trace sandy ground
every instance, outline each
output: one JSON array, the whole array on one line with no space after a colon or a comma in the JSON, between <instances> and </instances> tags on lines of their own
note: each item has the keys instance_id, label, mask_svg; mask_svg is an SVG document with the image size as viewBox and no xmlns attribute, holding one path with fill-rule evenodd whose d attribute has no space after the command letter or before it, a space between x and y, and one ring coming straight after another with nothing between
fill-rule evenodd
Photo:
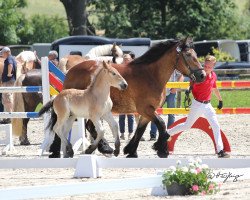
<instances>
[{"instance_id":1,"label":"sandy ground","mask_svg":"<svg viewBox=\"0 0 250 200\"><path fill-rule=\"evenodd\" d=\"M11 169L0 169L0 189L18 186L24 186L43 185L60 183L73 183L91 181L96 181L110 179L116 179L134 177L141 177L151 175L155 175L160 169L103 169L103 176L99 179L77 179L73 178L74 169L30 169L26 170L22 169L15 170ZM151 189L135 190L94 194L81 196L70 196L54 198L45 198L48 199L87 199L102 200L115 199L119 200L134 199L188 199L249 199L250 191L250 180L240 180L236 182L228 181L222 185L222 189L218 194L210 196L189 196L181 197L177 196L173 197L167 196L161 197L151 196ZM228 138L232 150L231 155L232 158L250 158L250 115L218 115L218 118L221 128ZM214 151L212 142L208 136L201 131L193 129L185 132L181 135L176 143L174 153L168 157L173 158L187 158L191 157L210 158L216 158ZM20 146L17 137L14 141L16 151L14 155L1 155L1 158L33 158L38 156L38 151L43 140L43 120L31 120L28 129L28 134L31 144L30 146ZM149 125L145 132L144 136L146 140L141 142L138 148L138 153L140 158L156 158L157 156L151 148L153 142L149 141ZM113 139L108 128L106 137L113 147ZM125 146L128 140L122 141L122 148ZM0 146L0 153L4 147L5 146ZM122 153L119 157L125 157ZM178 115L177 119L183 117ZM167 121L167 116L163 118ZM79 156L79 152L76 156Z\"/></svg>"}]
</instances>

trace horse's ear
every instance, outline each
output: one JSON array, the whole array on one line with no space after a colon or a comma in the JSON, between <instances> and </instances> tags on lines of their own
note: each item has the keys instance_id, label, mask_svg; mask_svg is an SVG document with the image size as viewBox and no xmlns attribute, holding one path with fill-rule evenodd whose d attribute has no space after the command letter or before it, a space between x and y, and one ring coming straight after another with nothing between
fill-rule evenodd
<instances>
[{"instance_id":1,"label":"horse's ear","mask_svg":"<svg viewBox=\"0 0 250 200\"><path fill-rule=\"evenodd\" d=\"M191 36L187 36L185 40L185 44L188 45L192 43L193 43L193 38Z\"/></svg>"},{"instance_id":2,"label":"horse's ear","mask_svg":"<svg viewBox=\"0 0 250 200\"><path fill-rule=\"evenodd\" d=\"M115 48L116 44L116 42L113 43L113 48Z\"/></svg>"},{"instance_id":3,"label":"horse's ear","mask_svg":"<svg viewBox=\"0 0 250 200\"><path fill-rule=\"evenodd\" d=\"M108 69L107 63L104 61L103 62L103 67L106 69Z\"/></svg>"}]
</instances>

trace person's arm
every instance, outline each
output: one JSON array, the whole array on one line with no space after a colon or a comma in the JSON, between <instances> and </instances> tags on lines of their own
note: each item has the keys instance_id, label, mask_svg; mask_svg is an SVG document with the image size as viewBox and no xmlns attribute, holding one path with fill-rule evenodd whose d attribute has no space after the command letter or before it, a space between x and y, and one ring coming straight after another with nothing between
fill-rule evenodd
<instances>
[{"instance_id":1,"label":"person's arm","mask_svg":"<svg viewBox=\"0 0 250 200\"><path fill-rule=\"evenodd\" d=\"M10 77L14 76L13 75L12 73L13 67L13 66L14 65L10 64L8 66L8 72L7 76Z\"/></svg>"},{"instance_id":2,"label":"person's arm","mask_svg":"<svg viewBox=\"0 0 250 200\"><path fill-rule=\"evenodd\" d=\"M217 107L219 109L221 109L223 107L223 103L222 98L218 89L217 88L213 88L213 91L215 95L219 101L219 103Z\"/></svg>"},{"instance_id":3,"label":"person's arm","mask_svg":"<svg viewBox=\"0 0 250 200\"><path fill-rule=\"evenodd\" d=\"M213 91L215 95L219 101L222 101L222 98L218 89L217 88L213 88Z\"/></svg>"}]
</instances>

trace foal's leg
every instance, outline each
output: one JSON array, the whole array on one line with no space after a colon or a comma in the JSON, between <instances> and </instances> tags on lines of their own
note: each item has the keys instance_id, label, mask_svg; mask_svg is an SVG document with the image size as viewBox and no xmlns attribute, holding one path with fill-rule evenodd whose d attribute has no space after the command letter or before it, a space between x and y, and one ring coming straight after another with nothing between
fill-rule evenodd
<instances>
[{"instance_id":1,"label":"foal's leg","mask_svg":"<svg viewBox=\"0 0 250 200\"><path fill-rule=\"evenodd\" d=\"M104 155L108 154L112 154L113 152L113 150L109 145L106 139L103 137L100 141L98 145L98 148L99 152L103 153ZM91 135L95 140L97 137L97 133L94 125L92 121L90 120L88 120L85 126L88 131L89 131Z\"/></svg>"},{"instance_id":2,"label":"foal's leg","mask_svg":"<svg viewBox=\"0 0 250 200\"><path fill-rule=\"evenodd\" d=\"M70 116L63 126L63 131L60 133L62 133L61 137L62 145L63 150L64 158L72 157L74 156L74 152L72 148L72 144L68 141L68 134L69 132L72 128L74 122L76 118L74 117L76 116Z\"/></svg>"},{"instance_id":3,"label":"foal's leg","mask_svg":"<svg viewBox=\"0 0 250 200\"><path fill-rule=\"evenodd\" d=\"M128 156L126 157L136 158L138 157L137 153L137 149L139 144L139 142L143 134L144 133L148 123L149 123L149 120L142 116L140 116L139 122L136 130L134 135L127 145L124 148L124 154L128 154Z\"/></svg>"},{"instance_id":4,"label":"foal's leg","mask_svg":"<svg viewBox=\"0 0 250 200\"><path fill-rule=\"evenodd\" d=\"M119 155L120 151L120 140L118 130L118 123L115 121L113 116L111 112L108 113L103 116L103 118L106 122L107 121L112 131L113 136L115 139L115 146L114 155L117 156Z\"/></svg>"},{"instance_id":5,"label":"foal's leg","mask_svg":"<svg viewBox=\"0 0 250 200\"><path fill-rule=\"evenodd\" d=\"M94 144L92 144L87 148L85 152L86 154L90 154L97 148L98 144L103 137L104 135L104 126L103 128L102 123L100 119L96 120L93 120L94 125L97 131L97 136L93 143Z\"/></svg>"}]
</instances>

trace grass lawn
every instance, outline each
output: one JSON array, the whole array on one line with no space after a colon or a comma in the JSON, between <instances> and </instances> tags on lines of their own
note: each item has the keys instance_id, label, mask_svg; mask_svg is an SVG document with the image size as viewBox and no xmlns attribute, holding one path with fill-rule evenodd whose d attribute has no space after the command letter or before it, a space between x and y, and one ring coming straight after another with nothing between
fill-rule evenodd
<instances>
[{"instance_id":1,"label":"grass lawn","mask_svg":"<svg viewBox=\"0 0 250 200\"><path fill-rule=\"evenodd\" d=\"M226 90L220 90L221 95L223 100L223 107L250 107L250 90L234 90L230 91ZM211 104L212 102L213 107L217 107L218 103L218 101L215 95L212 95L212 99ZM181 107L184 107L183 100L184 102L184 92L182 92L181 105ZM192 94L191 97L192 98L193 98ZM163 106L166 107L166 105Z\"/></svg>"},{"instance_id":2,"label":"grass lawn","mask_svg":"<svg viewBox=\"0 0 250 200\"><path fill-rule=\"evenodd\" d=\"M250 107L250 90L236 90L228 91L223 90L225 91L220 91L223 101L224 107ZM215 95L213 95L212 100L212 104L215 108L218 104L218 101Z\"/></svg>"},{"instance_id":3,"label":"grass lawn","mask_svg":"<svg viewBox=\"0 0 250 200\"><path fill-rule=\"evenodd\" d=\"M37 14L41 15L45 15L50 16L57 15L66 19L66 13L63 4L58 0L27 0L28 4L26 8L19 10L23 13L24 13L27 18L31 17L33 15Z\"/></svg>"}]
</instances>

